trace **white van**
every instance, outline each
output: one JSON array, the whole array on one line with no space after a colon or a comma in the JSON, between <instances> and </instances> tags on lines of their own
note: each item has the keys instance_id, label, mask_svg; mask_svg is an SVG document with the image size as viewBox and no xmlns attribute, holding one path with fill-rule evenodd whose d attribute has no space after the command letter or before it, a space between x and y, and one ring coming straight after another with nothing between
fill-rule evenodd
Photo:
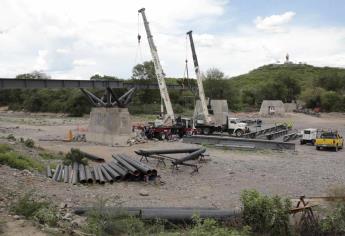
<instances>
[{"instance_id":1,"label":"white van","mask_svg":"<svg viewBox=\"0 0 345 236\"><path fill-rule=\"evenodd\" d=\"M313 128L310 128L302 130L301 134L302 136L301 140L300 138L300 143L301 145L305 144L310 143L313 145L315 144L315 141L317 137L317 129Z\"/></svg>"}]
</instances>

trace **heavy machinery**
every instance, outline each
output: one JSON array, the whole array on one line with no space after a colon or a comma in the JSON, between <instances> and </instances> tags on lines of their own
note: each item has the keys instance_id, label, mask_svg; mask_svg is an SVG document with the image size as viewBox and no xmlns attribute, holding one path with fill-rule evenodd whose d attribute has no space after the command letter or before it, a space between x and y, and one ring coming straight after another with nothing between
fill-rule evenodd
<instances>
[{"instance_id":1,"label":"heavy machinery","mask_svg":"<svg viewBox=\"0 0 345 236\"><path fill-rule=\"evenodd\" d=\"M231 135L234 135L239 137L246 133L249 133L250 131L246 123L241 122L238 118L227 117L226 124L217 124L212 118L209 113L206 101L202 80L202 76L199 69L199 65L195 49L192 33L190 30L187 34L189 38L192 54L196 77L199 93L199 97L201 104L203 116L203 119L195 119L195 127L203 134L208 135L214 132L227 132Z\"/></svg>"},{"instance_id":2,"label":"heavy machinery","mask_svg":"<svg viewBox=\"0 0 345 236\"><path fill-rule=\"evenodd\" d=\"M176 118L175 117L168 91L165 80L165 78L158 54L157 49L154 43L153 38L145 12L145 8L139 9L138 13L142 15L142 17L150 49L153 60L156 75L158 82L161 97L163 101L166 110L166 114L162 118L152 122L147 126L142 127L143 130L148 138L152 138L165 139L173 134L177 134L181 137L186 134L192 134L194 131L194 127L190 119L180 117ZM138 39L141 38L139 34Z\"/></svg>"}]
</instances>

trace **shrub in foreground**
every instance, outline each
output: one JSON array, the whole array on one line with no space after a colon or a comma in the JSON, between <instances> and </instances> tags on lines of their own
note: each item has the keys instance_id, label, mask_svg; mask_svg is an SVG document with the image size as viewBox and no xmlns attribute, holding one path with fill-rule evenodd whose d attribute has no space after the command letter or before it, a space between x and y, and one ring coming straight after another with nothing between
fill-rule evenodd
<instances>
[{"instance_id":1,"label":"shrub in foreground","mask_svg":"<svg viewBox=\"0 0 345 236\"><path fill-rule=\"evenodd\" d=\"M250 226L254 232L271 235L281 235L279 236L291 235L289 224L289 211L291 207L291 203L289 199L283 199L277 196L273 197L266 196L262 195L255 190L245 190L241 195L241 200L243 208L242 216L244 224Z\"/></svg>"}]
</instances>

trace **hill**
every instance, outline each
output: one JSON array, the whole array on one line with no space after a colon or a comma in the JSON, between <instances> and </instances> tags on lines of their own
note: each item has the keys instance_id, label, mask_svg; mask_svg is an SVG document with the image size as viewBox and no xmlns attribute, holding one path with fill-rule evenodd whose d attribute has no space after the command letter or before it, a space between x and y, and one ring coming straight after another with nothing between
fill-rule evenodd
<instances>
[{"instance_id":1,"label":"hill","mask_svg":"<svg viewBox=\"0 0 345 236\"><path fill-rule=\"evenodd\" d=\"M345 108L345 69L329 67L317 67L305 64L270 64L255 69L246 74L230 78L230 83L236 90L241 98L242 107L259 106L263 99L279 99L285 102L290 102L294 100L303 100L309 108L319 107L326 111L343 111Z\"/></svg>"}]
</instances>

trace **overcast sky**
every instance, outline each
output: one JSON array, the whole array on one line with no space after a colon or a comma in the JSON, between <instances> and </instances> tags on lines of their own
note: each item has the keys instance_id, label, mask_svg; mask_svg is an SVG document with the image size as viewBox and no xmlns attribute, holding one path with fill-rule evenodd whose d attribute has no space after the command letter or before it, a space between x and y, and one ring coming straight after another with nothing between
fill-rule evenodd
<instances>
[{"instance_id":1,"label":"overcast sky","mask_svg":"<svg viewBox=\"0 0 345 236\"><path fill-rule=\"evenodd\" d=\"M215 66L230 76L242 74L262 65L284 60L286 53L290 53L290 59L295 62L305 62L312 65L345 67L345 16L342 12L345 8L345 0L252 0L248 1L238 0L176 0L172 1L152 0L129 0L123 1L101 0L0 0L0 77L13 77L17 74L40 70L55 78L78 79L87 79L97 73L103 75L114 75L125 79L130 77L133 66L151 58L144 28L140 20L139 29L142 36L142 59L137 51L138 17L137 10L142 7L146 7L146 12L165 73L170 77L182 77L184 70L184 63L186 56L186 40L185 33L189 30L193 30L200 67L203 71ZM191 54L188 47L188 58L191 62Z\"/></svg>"}]
</instances>

